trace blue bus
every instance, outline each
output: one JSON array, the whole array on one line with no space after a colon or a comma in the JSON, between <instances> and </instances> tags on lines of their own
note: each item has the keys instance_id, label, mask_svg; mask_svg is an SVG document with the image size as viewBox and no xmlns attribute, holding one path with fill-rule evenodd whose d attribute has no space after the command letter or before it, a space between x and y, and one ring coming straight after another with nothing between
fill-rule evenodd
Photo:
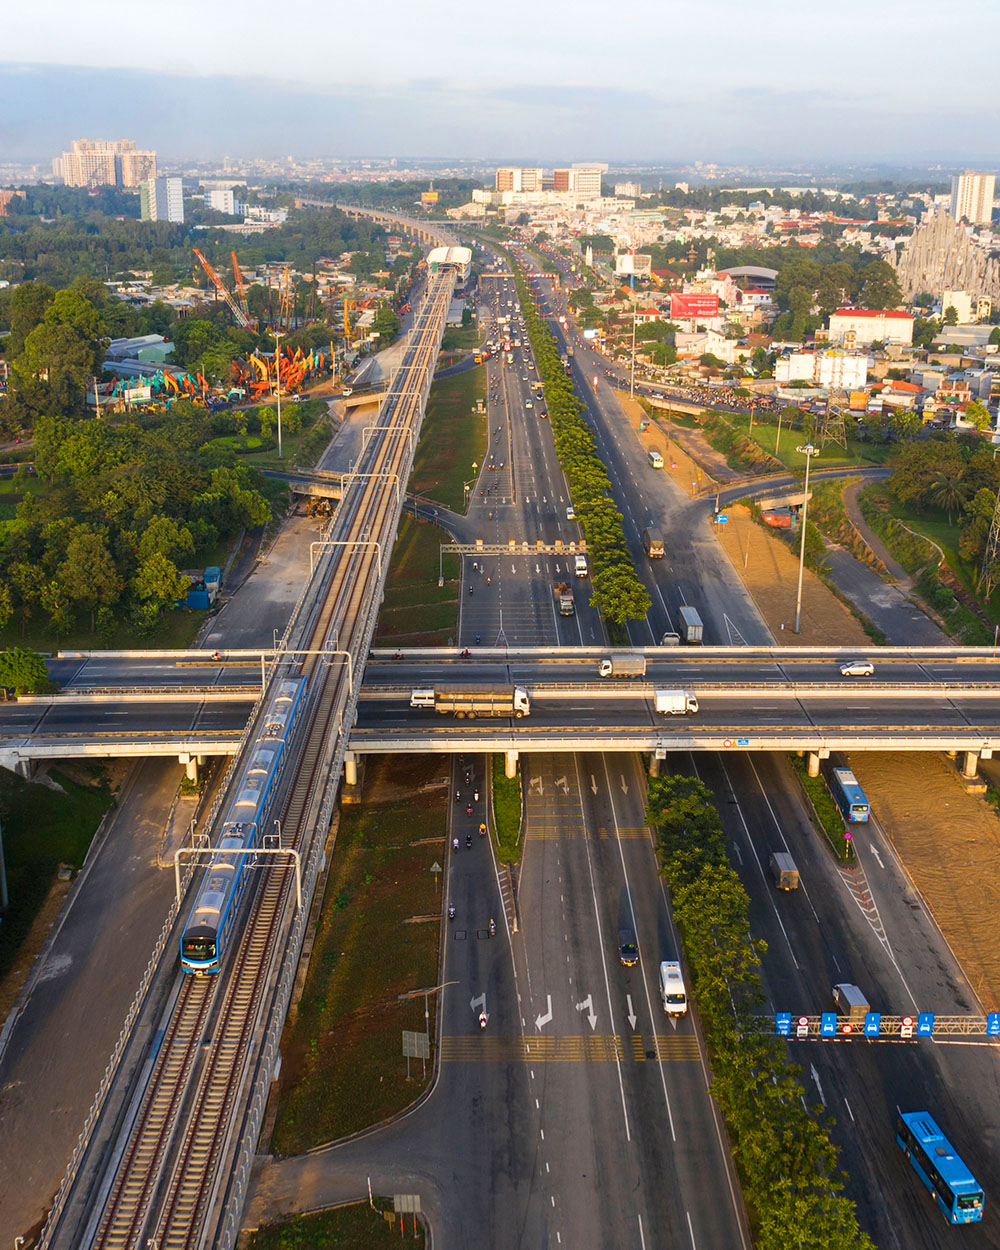
<instances>
[{"instance_id":1,"label":"blue bus","mask_svg":"<svg viewBox=\"0 0 1000 1250\"><path fill-rule=\"evenodd\" d=\"M929 1113L925 1111L900 1112L896 1135L897 1142L918 1175L935 1200L948 1221L954 1224L974 1222L983 1219L984 1192Z\"/></svg>"},{"instance_id":2,"label":"blue bus","mask_svg":"<svg viewBox=\"0 0 1000 1250\"><path fill-rule=\"evenodd\" d=\"M868 801L855 776L849 768L832 768L832 793L841 810L844 819L849 823L868 822L870 814L870 807Z\"/></svg>"}]
</instances>

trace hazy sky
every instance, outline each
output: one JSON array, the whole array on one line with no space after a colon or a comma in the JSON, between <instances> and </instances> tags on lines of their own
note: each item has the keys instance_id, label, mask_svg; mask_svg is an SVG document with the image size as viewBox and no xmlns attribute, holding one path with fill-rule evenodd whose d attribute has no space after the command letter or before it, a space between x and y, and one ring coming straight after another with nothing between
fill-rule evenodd
<instances>
[{"instance_id":1,"label":"hazy sky","mask_svg":"<svg viewBox=\"0 0 1000 1250\"><path fill-rule=\"evenodd\" d=\"M991 158L1000 151L996 58L1000 25L999 0L955 0L948 6L911 0L843 0L814 7L797 0L618 0L512 0L468 6L442 0L274 4L272 0L181 0L159 5L126 0L35 0L6 8L0 40L0 160L45 156L78 134L128 135L156 145L165 155L335 154L631 159L810 159Z\"/></svg>"}]
</instances>

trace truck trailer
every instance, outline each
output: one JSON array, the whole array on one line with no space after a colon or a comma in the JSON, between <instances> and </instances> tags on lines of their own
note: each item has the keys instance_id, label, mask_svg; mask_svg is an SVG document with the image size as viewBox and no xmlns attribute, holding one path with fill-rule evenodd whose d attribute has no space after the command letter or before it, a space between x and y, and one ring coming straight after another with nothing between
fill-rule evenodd
<instances>
[{"instance_id":1,"label":"truck trailer","mask_svg":"<svg viewBox=\"0 0 1000 1250\"><path fill-rule=\"evenodd\" d=\"M443 715L453 715L460 719L468 717L472 719L478 716L522 718L530 713L530 699L524 687L512 686L484 688L455 688L451 689L429 688L412 689L411 693L410 706L414 708L432 708Z\"/></svg>"},{"instance_id":2,"label":"truck trailer","mask_svg":"<svg viewBox=\"0 0 1000 1250\"><path fill-rule=\"evenodd\" d=\"M556 582L553 589L555 598L560 614L566 616L573 616L575 612L575 604L572 589L566 582Z\"/></svg>"},{"instance_id":3,"label":"truck trailer","mask_svg":"<svg viewBox=\"0 0 1000 1250\"><path fill-rule=\"evenodd\" d=\"M600 677L644 677L646 672L646 656L629 654L616 654L600 661L599 672Z\"/></svg>"},{"instance_id":4,"label":"truck trailer","mask_svg":"<svg viewBox=\"0 0 1000 1250\"><path fill-rule=\"evenodd\" d=\"M696 609L685 604L678 609L678 623L682 642L689 644L701 644L703 640L703 623Z\"/></svg>"}]
</instances>

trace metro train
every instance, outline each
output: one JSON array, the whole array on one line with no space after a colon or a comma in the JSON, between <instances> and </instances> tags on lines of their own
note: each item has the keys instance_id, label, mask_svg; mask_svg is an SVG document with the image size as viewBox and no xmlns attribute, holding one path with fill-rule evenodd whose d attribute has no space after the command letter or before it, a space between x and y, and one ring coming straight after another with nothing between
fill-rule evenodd
<instances>
[{"instance_id":1,"label":"metro train","mask_svg":"<svg viewBox=\"0 0 1000 1250\"><path fill-rule=\"evenodd\" d=\"M284 762L306 684L305 678L287 678L280 680L272 694L260 730L243 768L220 831L219 848L205 871L180 938L180 960L183 971L200 976L218 972L254 856L240 853L257 845Z\"/></svg>"}]
</instances>

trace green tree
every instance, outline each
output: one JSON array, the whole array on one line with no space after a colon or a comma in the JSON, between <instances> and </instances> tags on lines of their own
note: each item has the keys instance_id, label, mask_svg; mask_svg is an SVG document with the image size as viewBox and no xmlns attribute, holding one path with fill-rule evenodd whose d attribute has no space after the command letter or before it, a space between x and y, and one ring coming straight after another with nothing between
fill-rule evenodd
<instances>
[{"instance_id":1,"label":"green tree","mask_svg":"<svg viewBox=\"0 0 1000 1250\"><path fill-rule=\"evenodd\" d=\"M967 499L967 493L959 474L946 471L941 471L931 485L930 496L931 502L937 506L947 511L950 526L953 512L959 511L965 506Z\"/></svg>"},{"instance_id":2,"label":"green tree","mask_svg":"<svg viewBox=\"0 0 1000 1250\"><path fill-rule=\"evenodd\" d=\"M42 656L28 649L17 647L0 652L0 684L13 689L19 694L26 693L44 693L53 689L54 685L49 679L44 660Z\"/></svg>"},{"instance_id":3,"label":"green tree","mask_svg":"<svg viewBox=\"0 0 1000 1250\"><path fill-rule=\"evenodd\" d=\"M88 298L77 289L68 288L58 292L45 311L44 324L51 326L67 326L90 346L93 362L90 372L96 375L100 373L103 359L103 349L108 336L104 319Z\"/></svg>"},{"instance_id":4,"label":"green tree","mask_svg":"<svg viewBox=\"0 0 1000 1250\"><path fill-rule=\"evenodd\" d=\"M964 417L969 422L979 431L985 431L992 424L992 417L987 406L978 400L972 400L966 406Z\"/></svg>"},{"instance_id":5,"label":"green tree","mask_svg":"<svg viewBox=\"0 0 1000 1250\"><path fill-rule=\"evenodd\" d=\"M116 570L114 561L104 536L85 525L79 525L75 530L67 545L65 558L57 571L57 578L68 599L76 608L89 611L91 619L91 630L95 630L95 615L99 608L112 606L120 598L124 583Z\"/></svg>"},{"instance_id":6,"label":"green tree","mask_svg":"<svg viewBox=\"0 0 1000 1250\"><path fill-rule=\"evenodd\" d=\"M902 302L902 294L895 269L885 261L875 260L860 271L861 284L860 297L862 307L869 309L884 310L893 309Z\"/></svg>"},{"instance_id":7,"label":"green tree","mask_svg":"<svg viewBox=\"0 0 1000 1250\"><path fill-rule=\"evenodd\" d=\"M385 346L393 341L400 331L400 320L387 302L381 301L372 322L372 331L380 336L381 346Z\"/></svg>"},{"instance_id":8,"label":"green tree","mask_svg":"<svg viewBox=\"0 0 1000 1250\"><path fill-rule=\"evenodd\" d=\"M90 379L94 376L94 348L69 325L39 324L28 334L23 351L14 361L12 370L15 389L24 387L31 392L33 384L42 384L43 397L39 409L65 413L83 410Z\"/></svg>"},{"instance_id":9,"label":"green tree","mask_svg":"<svg viewBox=\"0 0 1000 1250\"><path fill-rule=\"evenodd\" d=\"M994 327L991 331L988 342L991 345L1000 345L1000 325Z\"/></svg>"},{"instance_id":10,"label":"green tree","mask_svg":"<svg viewBox=\"0 0 1000 1250\"><path fill-rule=\"evenodd\" d=\"M943 324L947 326L954 326L958 324L958 315L957 310L953 305L949 305L944 311L943 318Z\"/></svg>"},{"instance_id":11,"label":"green tree","mask_svg":"<svg viewBox=\"0 0 1000 1250\"><path fill-rule=\"evenodd\" d=\"M145 561L151 556L158 553L175 563L182 562L193 556L195 548L194 540L190 529L178 522L175 518L163 515L156 515L151 518L138 542L138 553L140 561Z\"/></svg>"},{"instance_id":12,"label":"green tree","mask_svg":"<svg viewBox=\"0 0 1000 1250\"><path fill-rule=\"evenodd\" d=\"M21 354L28 334L43 321L46 309L55 297L53 288L42 282L29 281L20 284L13 291L10 301L9 316L11 333L4 346L7 358L12 360Z\"/></svg>"},{"instance_id":13,"label":"green tree","mask_svg":"<svg viewBox=\"0 0 1000 1250\"><path fill-rule=\"evenodd\" d=\"M186 596L191 584L190 579L180 573L175 564L160 552L156 550L141 563L133 581L133 587L139 600L153 604L157 610Z\"/></svg>"}]
</instances>

